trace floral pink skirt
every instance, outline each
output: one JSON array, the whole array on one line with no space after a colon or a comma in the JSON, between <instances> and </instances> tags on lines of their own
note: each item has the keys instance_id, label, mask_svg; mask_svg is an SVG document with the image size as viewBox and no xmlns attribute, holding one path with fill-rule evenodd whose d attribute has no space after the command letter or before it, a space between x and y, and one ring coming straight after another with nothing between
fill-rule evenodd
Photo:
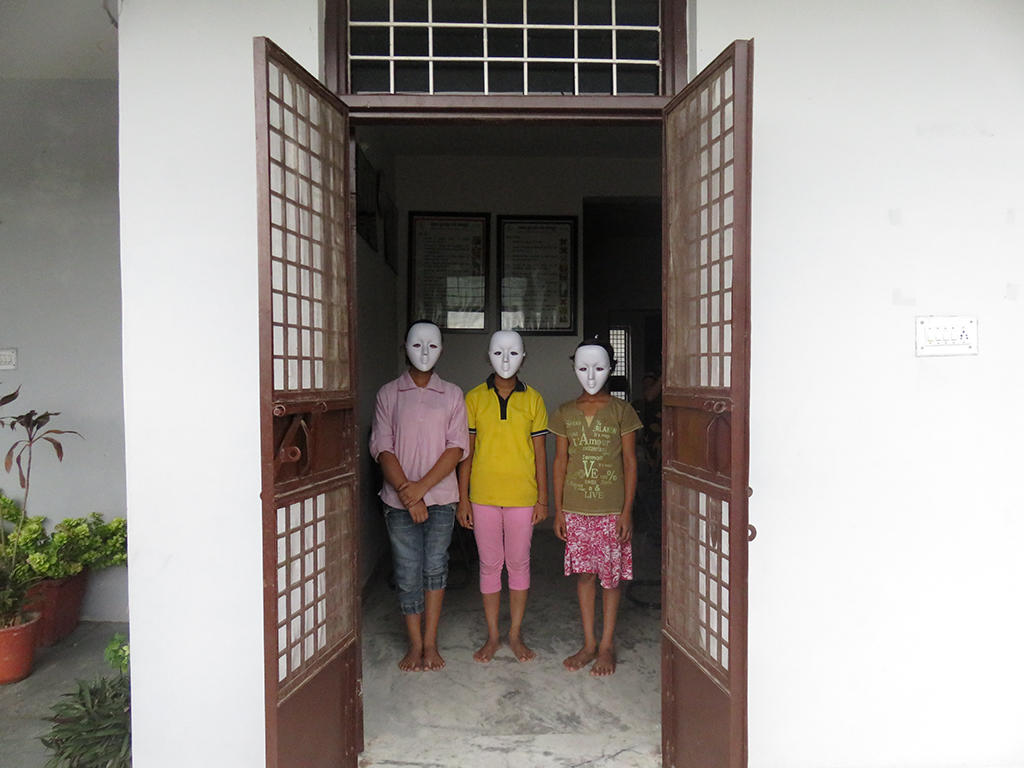
<instances>
[{"instance_id":1,"label":"floral pink skirt","mask_svg":"<svg viewBox=\"0 0 1024 768\"><path fill-rule=\"evenodd\" d=\"M565 511L567 538L564 562L564 575L576 573L596 573L603 588L613 589L619 586L620 580L631 580L633 576L631 543L619 543L616 533L618 515L584 515Z\"/></svg>"}]
</instances>

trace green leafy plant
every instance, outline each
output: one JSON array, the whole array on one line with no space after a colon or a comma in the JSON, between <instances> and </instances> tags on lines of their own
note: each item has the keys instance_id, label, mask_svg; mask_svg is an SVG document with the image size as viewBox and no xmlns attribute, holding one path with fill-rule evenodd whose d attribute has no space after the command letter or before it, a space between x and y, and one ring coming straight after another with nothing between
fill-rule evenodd
<instances>
[{"instance_id":1,"label":"green leafy plant","mask_svg":"<svg viewBox=\"0 0 1024 768\"><path fill-rule=\"evenodd\" d=\"M27 521L23 508L19 508L13 501L0 494L0 628L12 627L21 623L26 593L29 587L37 578L27 562L22 548L23 534ZM0 397L0 406L7 405L18 397L20 389ZM0 426L4 426L7 420L0 418Z\"/></svg>"},{"instance_id":2,"label":"green leafy plant","mask_svg":"<svg viewBox=\"0 0 1024 768\"><path fill-rule=\"evenodd\" d=\"M59 579L74 575L86 569L95 570L125 564L127 557L127 526L123 517L106 522L98 512L83 518L67 518L56 524L51 532L47 532L44 525L45 519L41 517L28 518L22 528L19 537L19 546L33 572L41 578Z\"/></svg>"},{"instance_id":3,"label":"green leafy plant","mask_svg":"<svg viewBox=\"0 0 1024 768\"><path fill-rule=\"evenodd\" d=\"M22 431L24 435L11 445L4 459L4 467L9 472L17 466L19 483L24 492L21 508L5 497L0 504L0 517L8 523L7 554L13 559L21 558L26 561L33 578L59 579L74 575L87 568L98 569L126 563L126 522L122 517L106 522L97 512L83 518L68 518L56 524L52 531L46 531L44 517L28 517L26 513L31 486L33 451L42 442L49 443L60 462L64 458L63 444L56 436L69 435L82 436L77 431L48 428L50 421L58 412L39 413L33 410L17 416L0 417L0 426ZM17 397L17 391L0 399L0 405L7 404Z\"/></svg>"},{"instance_id":4,"label":"green leafy plant","mask_svg":"<svg viewBox=\"0 0 1024 768\"><path fill-rule=\"evenodd\" d=\"M126 675L129 673L130 654L130 647L126 636L122 633L115 633L106 647L104 651L104 658L111 667Z\"/></svg>"},{"instance_id":5,"label":"green leafy plant","mask_svg":"<svg viewBox=\"0 0 1024 768\"><path fill-rule=\"evenodd\" d=\"M116 670L117 674L92 681L78 681L76 690L63 696L61 701L52 707L51 729L41 740L46 748L54 753L46 764L46 768L128 768L131 764L131 726L129 656L129 645L124 635L118 633L112 637L104 652L107 662Z\"/></svg>"},{"instance_id":6,"label":"green leafy plant","mask_svg":"<svg viewBox=\"0 0 1024 768\"><path fill-rule=\"evenodd\" d=\"M15 626L22 622L22 613L28 588L35 582L36 578L31 570L24 561L18 561L5 553L0 553L0 611L0 629Z\"/></svg>"}]
</instances>

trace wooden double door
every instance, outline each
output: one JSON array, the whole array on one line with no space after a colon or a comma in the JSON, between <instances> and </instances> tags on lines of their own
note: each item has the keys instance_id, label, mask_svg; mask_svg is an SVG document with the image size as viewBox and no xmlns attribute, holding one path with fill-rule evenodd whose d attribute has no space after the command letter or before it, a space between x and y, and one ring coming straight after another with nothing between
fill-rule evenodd
<instances>
[{"instance_id":1,"label":"wooden double door","mask_svg":"<svg viewBox=\"0 0 1024 768\"><path fill-rule=\"evenodd\" d=\"M267 759L270 768L355 766L363 747L359 594L359 509L355 366L356 356L353 181L353 155L348 107L271 42L258 37L255 48L259 205L259 238ZM742 768L746 763L746 654L749 432L751 71L752 41L737 41L665 105L663 115L663 445L662 749L664 766Z\"/></svg>"}]
</instances>

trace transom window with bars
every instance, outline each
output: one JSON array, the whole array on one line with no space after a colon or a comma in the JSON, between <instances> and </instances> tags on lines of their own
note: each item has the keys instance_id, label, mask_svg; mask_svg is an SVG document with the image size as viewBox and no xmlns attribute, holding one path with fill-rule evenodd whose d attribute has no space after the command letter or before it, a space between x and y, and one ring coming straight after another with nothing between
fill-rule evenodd
<instances>
[{"instance_id":1,"label":"transom window with bars","mask_svg":"<svg viewBox=\"0 0 1024 768\"><path fill-rule=\"evenodd\" d=\"M348 27L349 74L352 93L415 93L657 95L661 89L661 0L350 0Z\"/></svg>"}]
</instances>

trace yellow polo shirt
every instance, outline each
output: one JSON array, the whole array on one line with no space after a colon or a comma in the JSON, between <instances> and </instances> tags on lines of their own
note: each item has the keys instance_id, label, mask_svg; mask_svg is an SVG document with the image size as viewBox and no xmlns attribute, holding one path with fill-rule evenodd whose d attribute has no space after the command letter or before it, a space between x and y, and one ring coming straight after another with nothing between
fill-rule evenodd
<instances>
[{"instance_id":1,"label":"yellow polo shirt","mask_svg":"<svg viewBox=\"0 0 1024 768\"><path fill-rule=\"evenodd\" d=\"M494 374L487 381L470 390L465 396L469 431L476 438L470 477L469 499L475 503L496 506L524 507L536 505L538 494L533 436L547 434L547 414L542 397L537 391L519 380L507 401L502 401L494 387Z\"/></svg>"}]
</instances>

